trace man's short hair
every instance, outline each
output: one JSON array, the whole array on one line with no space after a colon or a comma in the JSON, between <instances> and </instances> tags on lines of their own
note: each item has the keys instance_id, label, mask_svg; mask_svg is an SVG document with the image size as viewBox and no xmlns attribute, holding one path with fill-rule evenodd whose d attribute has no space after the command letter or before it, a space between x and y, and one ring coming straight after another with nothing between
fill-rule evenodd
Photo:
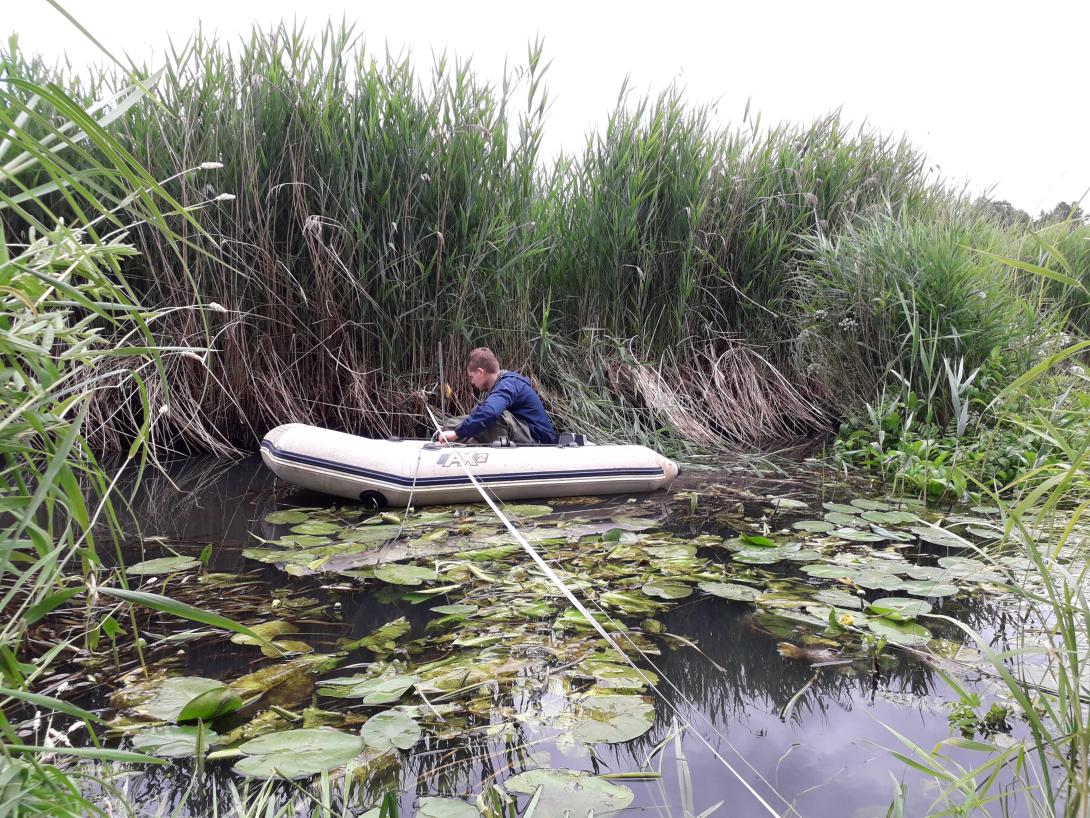
<instances>
[{"instance_id":1,"label":"man's short hair","mask_svg":"<svg viewBox=\"0 0 1090 818\"><path fill-rule=\"evenodd\" d=\"M480 347L474 349L468 354L466 367L468 371L474 371L479 368L490 374L499 372L500 368L498 360L492 351L486 347Z\"/></svg>"}]
</instances>

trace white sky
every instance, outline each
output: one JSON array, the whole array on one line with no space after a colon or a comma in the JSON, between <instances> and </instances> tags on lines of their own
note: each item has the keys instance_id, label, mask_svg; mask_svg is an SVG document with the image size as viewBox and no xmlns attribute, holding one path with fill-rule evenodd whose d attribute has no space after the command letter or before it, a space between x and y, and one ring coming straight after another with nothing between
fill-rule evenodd
<instances>
[{"instance_id":1,"label":"white sky","mask_svg":"<svg viewBox=\"0 0 1090 818\"><path fill-rule=\"evenodd\" d=\"M1082 199L1090 185L1090 106L1086 105L1090 2L962 0L788 2L784 0L617 2L477 2L473 0L356 2L253 0L61 0L63 5L111 50L147 60L165 46L169 35L183 42L199 23L232 39L253 25L298 19L317 31L328 18L353 20L371 48L411 49L418 74L430 66L432 50L470 58L481 76L499 80L505 60L523 64L528 41L541 34L551 66L546 79L553 104L546 125L546 151L581 149L586 133L604 122L627 74L636 92L656 92L676 79L694 103L715 102L722 122L740 122L748 98L765 122L808 121L840 106L848 120L910 137L948 180L1008 201L1034 215L1058 202ZM65 52L78 64L100 59L94 48L44 0L1 0L0 35L16 32L24 49L52 57Z\"/></svg>"}]
</instances>

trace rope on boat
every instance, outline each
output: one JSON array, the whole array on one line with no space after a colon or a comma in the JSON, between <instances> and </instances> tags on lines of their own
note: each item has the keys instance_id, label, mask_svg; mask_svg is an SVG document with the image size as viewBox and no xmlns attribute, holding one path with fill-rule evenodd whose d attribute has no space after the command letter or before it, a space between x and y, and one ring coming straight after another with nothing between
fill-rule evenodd
<instances>
[{"instance_id":1,"label":"rope on boat","mask_svg":"<svg viewBox=\"0 0 1090 818\"><path fill-rule=\"evenodd\" d=\"M579 612L607 643L616 652L636 671L674 712L677 717L687 724L676 705L658 691L642 669L638 667L613 638L566 585L553 569L530 544L484 489L463 459L461 465L474 487L520 545L573 606ZM770 815L780 818L779 814L711 744L698 730L692 731L716 758L738 779ZM442 432L442 427L426 403L425 408L437 432ZM633 643L634 648L646 659L645 654ZM670 682L672 688L679 693L679 689ZM445 440L439 445L449 445ZM724 740L722 733L715 731Z\"/></svg>"}]
</instances>

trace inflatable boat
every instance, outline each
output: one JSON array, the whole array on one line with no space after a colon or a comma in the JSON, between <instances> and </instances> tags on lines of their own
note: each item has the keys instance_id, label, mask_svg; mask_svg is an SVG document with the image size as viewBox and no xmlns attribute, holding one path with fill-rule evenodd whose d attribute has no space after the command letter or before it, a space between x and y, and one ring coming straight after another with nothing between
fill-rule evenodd
<instances>
[{"instance_id":1,"label":"inflatable boat","mask_svg":"<svg viewBox=\"0 0 1090 818\"><path fill-rule=\"evenodd\" d=\"M650 492L668 486L678 473L677 464L646 447L635 445L594 445L575 435L562 435L559 445L480 445L440 444L424 440L370 439L303 424L286 424L269 431L261 443L262 462L280 478L302 488L382 506L425 505L482 501L466 473L466 467L492 495L504 500L568 496Z\"/></svg>"}]
</instances>

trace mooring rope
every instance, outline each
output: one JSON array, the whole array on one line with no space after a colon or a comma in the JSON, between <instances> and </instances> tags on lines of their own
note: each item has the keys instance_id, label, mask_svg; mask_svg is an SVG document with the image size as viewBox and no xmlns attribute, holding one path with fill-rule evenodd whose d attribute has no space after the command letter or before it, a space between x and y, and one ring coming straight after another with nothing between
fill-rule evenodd
<instances>
[{"instance_id":1,"label":"mooring rope","mask_svg":"<svg viewBox=\"0 0 1090 818\"><path fill-rule=\"evenodd\" d=\"M601 624L588 610L513 524L484 489L478 481L463 457L461 465L474 487L520 545L572 605L589 623L615 652L620 655L683 722L688 723L677 706L655 687L644 671L638 667ZM717 760L721 762L754 797L769 814L780 818L780 814L772 807L712 745L699 731L694 729L693 734L697 736ZM439 434L443 429L426 403L424 407ZM713 730L744 760L740 753L713 726ZM671 686L696 710L695 705L682 694L675 685L667 680ZM633 646L646 661L646 655L633 642ZM781 800L798 814L790 804L777 793ZM449 445L444 440L439 445Z\"/></svg>"}]
</instances>

